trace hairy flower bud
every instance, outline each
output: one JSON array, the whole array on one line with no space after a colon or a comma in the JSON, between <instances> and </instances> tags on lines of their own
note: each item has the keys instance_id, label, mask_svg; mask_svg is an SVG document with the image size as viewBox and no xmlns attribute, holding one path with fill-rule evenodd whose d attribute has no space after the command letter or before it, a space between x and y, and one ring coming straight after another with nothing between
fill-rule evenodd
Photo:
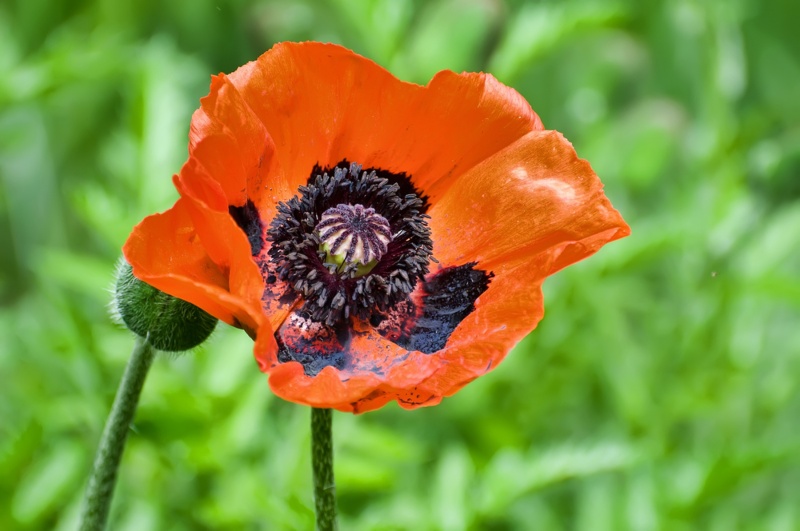
<instances>
[{"instance_id":1,"label":"hairy flower bud","mask_svg":"<svg viewBox=\"0 0 800 531\"><path fill-rule=\"evenodd\" d=\"M156 349L170 352L188 350L202 344L216 327L217 319L190 303L167 294L136 278L132 272L132 267L124 260L118 270L115 288L114 306L120 317L128 329L140 336L148 338L149 343Z\"/></svg>"}]
</instances>

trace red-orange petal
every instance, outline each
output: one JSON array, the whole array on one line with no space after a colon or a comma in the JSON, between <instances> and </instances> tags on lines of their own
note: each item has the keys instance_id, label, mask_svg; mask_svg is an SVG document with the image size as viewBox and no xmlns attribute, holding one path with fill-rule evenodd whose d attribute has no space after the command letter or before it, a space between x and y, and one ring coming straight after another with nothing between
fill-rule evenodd
<instances>
[{"instance_id":1,"label":"red-orange petal","mask_svg":"<svg viewBox=\"0 0 800 531\"><path fill-rule=\"evenodd\" d=\"M557 131L536 131L530 133L467 172L430 211L435 255L443 264L458 264L477 260L483 268L493 269L505 261L538 254L555 248L563 255L554 261L548 275L595 252L605 243L629 235L630 229L605 196L602 184L586 161L579 158L570 143Z\"/></svg>"},{"instance_id":2,"label":"red-orange petal","mask_svg":"<svg viewBox=\"0 0 800 531\"><path fill-rule=\"evenodd\" d=\"M206 175L217 182L224 194L227 205L242 205L248 200L254 201L264 219L269 220L274 216L276 202L296 194L296 186L290 189L283 176L272 138L263 123L253 112L226 75L213 76L209 94L201 100L201 106L192 117L190 137L190 160L204 168ZM180 175L184 186L191 188L194 183L193 175Z\"/></svg>"},{"instance_id":3,"label":"red-orange petal","mask_svg":"<svg viewBox=\"0 0 800 531\"><path fill-rule=\"evenodd\" d=\"M345 159L370 167L411 174L415 184L434 200L462 173L529 132L543 128L539 118L519 94L486 74L439 72L426 87L400 81L377 64L337 45L308 42L278 44L257 60L242 67L228 77L248 106L264 125L275 145L275 153L292 196L298 185L305 184L313 165L331 166Z\"/></svg>"},{"instance_id":4,"label":"red-orange petal","mask_svg":"<svg viewBox=\"0 0 800 531\"><path fill-rule=\"evenodd\" d=\"M246 236L230 215L228 199L219 182L210 175L206 167L195 158L190 158L174 180L176 188L187 201L187 207L209 255L222 270L228 273L230 280L231 292L253 303L259 299L264 314L269 320L272 327L277 328L292 308L291 304L283 303L279 294L285 293L286 287L281 281L266 288L262 274L250 253L251 248ZM265 202L261 213L263 219L264 212L274 212L275 202ZM268 260L267 253L270 245L266 241L258 259Z\"/></svg>"},{"instance_id":5,"label":"red-orange petal","mask_svg":"<svg viewBox=\"0 0 800 531\"><path fill-rule=\"evenodd\" d=\"M444 361L442 369L420 384L419 388L439 397L450 396L471 381L497 367L511 349L535 327L545 314L541 286L551 267L553 251L538 256L506 263L494 270L494 276L488 290L477 299L474 311L464 319L451 335L445 348L436 354Z\"/></svg>"},{"instance_id":6,"label":"red-orange petal","mask_svg":"<svg viewBox=\"0 0 800 531\"><path fill-rule=\"evenodd\" d=\"M445 264L477 260L477 268L494 273L488 290L475 301L475 309L452 333L445 348L437 353L445 362L440 370L418 387L436 396L449 396L474 379L497 366L514 345L535 327L544 314L541 286L545 278L562 268L590 256L608 242L629 235L630 229L602 192L601 183L587 162L578 158L571 145L557 131L533 132L467 173L431 211L436 256Z\"/></svg>"},{"instance_id":7,"label":"red-orange petal","mask_svg":"<svg viewBox=\"0 0 800 531\"><path fill-rule=\"evenodd\" d=\"M416 385L431 377L442 366L443 358L408 350L382 337L372 327L362 324L352 331L352 338L346 348L348 362L346 368L338 369L328 365L313 377L305 373L303 365L295 361L280 363L268 350L268 345L262 345L257 339L255 351L257 360L264 371L270 373L269 384L274 393L287 400L316 407L333 408L343 411L360 413L377 408L392 400L420 405L431 398L427 395L420 397L415 389Z\"/></svg>"},{"instance_id":8,"label":"red-orange petal","mask_svg":"<svg viewBox=\"0 0 800 531\"><path fill-rule=\"evenodd\" d=\"M246 327L255 332L262 324L263 318L258 308L230 292L228 277L209 256L194 226L186 201L181 199L170 209L163 213L149 216L134 228L123 248L126 259L132 266L134 275L141 280L167 293L190 302L228 324Z\"/></svg>"}]
</instances>

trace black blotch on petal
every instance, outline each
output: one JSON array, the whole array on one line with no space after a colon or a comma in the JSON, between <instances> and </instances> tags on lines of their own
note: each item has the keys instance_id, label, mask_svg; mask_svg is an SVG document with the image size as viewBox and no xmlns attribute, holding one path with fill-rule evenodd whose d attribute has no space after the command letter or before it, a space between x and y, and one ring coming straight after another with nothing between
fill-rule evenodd
<instances>
[{"instance_id":1,"label":"black blotch on petal","mask_svg":"<svg viewBox=\"0 0 800 531\"><path fill-rule=\"evenodd\" d=\"M252 257L258 255L262 249L264 244L263 235L263 224L258 211L252 200L248 199L244 206L229 206L229 213L236 223L246 235L250 244Z\"/></svg>"},{"instance_id":2,"label":"black blotch on petal","mask_svg":"<svg viewBox=\"0 0 800 531\"><path fill-rule=\"evenodd\" d=\"M277 299L280 305L292 307L298 296L295 292L283 283L279 283L274 271L274 266L267 256L255 256L254 259L259 268L261 275L265 282L265 288L261 298L263 302L268 303Z\"/></svg>"},{"instance_id":3,"label":"black blotch on petal","mask_svg":"<svg viewBox=\"0 0 800 531\"><path fill-rule=\"evenodd\" d=\"M374 170L378 177L387 179L389 184L397 184L399 188L398 193L398 197L404 197L409 194L414 194L423 202L419 212L425 214L429 208L429 199L427 195L413 184L411 176L404 172L396 173L381 168L369 167L363 167L361 171L368 174ZM309 177L307 184L312 185L317 175L323 175L325 172L333 176L335 168L349 169L351 162L346 159L345 159L330 167L322 167L318 164L315 165Z\"/></svg>"},{"instance_id":4,"label":"black blotch on petal","mask_svg":"<svg viewBox=\"0 0 800 531\"><path fill-rule=\"evenodd\" d=\"M280 295L278 300L281 305L286 306L290 306L294 304L295 300L297 300L298 296L295 292L288 288L284 293Z\"/></svg>"},{"instance_id":5,"label":"black blotch on petal","mask_svg":"<svg viewBox=\"0 0 800 531\"><path fill-rule=\"evenodd\" d=\"M388 339L405 348L430 354L443 349L455 328L475 309L474 303L477 298L488 289L493 273L475 269L475 262L458 266L446 268L431 276L423 285L422 305L418 308L409 301L404 305L400 305L378 326L378 332Z\"/></svg>"},{"instance_id":6,"label":"black blotch on petal","mask_svg":"<svg viewBox=\"0 0 800 531\"><path fill-rule=\"evenodd\" d=\"M312 320L302 315L292 314L275 335L278 346L278 360L283 363L297 361L303 366L305 374L309 376L315 376L327 366L332 366L340 370L344 369L348 364L349 359L348 348L351 338L351 331L347 325L333 327Z\"/></svg>"}]
</instances>

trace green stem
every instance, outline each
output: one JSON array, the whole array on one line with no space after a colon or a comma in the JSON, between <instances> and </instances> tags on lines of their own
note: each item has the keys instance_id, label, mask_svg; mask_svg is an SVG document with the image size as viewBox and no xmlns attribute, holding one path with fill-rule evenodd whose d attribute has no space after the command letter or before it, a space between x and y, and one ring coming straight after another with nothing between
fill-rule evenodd
<instances>
[{"instance_id":1,"label":"green stem","mask_svg":"<svg viewBox=\"0 0 800 531\"><path fill-rule=\"evenodd\" d=\"M115 484L117 473L130 425L133 419L144 382L155 355L155 351L146 339L137 336L134 348L116 395L111 412L107 420L96 456L93 470L86 493L80 527L80 531L101 531L105 528Z\"/></svg>"},{"instance_id":2,"label":"green stem","mask_svg":"<svg viewBox=\"0 0 800 531\"><path fill-rule=\"evenodd\" d=\"M333 467L332 434L332 410L312 408L311 417L312 449L312 462L317 531L334 531L338 529L336 518L336 500Z\"/></svg>"}]
</instances>

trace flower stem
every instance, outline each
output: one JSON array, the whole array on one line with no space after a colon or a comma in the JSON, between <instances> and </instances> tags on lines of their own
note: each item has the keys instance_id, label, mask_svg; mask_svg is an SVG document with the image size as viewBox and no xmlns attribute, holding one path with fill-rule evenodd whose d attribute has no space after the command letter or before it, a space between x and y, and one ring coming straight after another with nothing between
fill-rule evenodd
<instances>
[{"instance_id":1,"label":"flower stem","mask_svg":"<svg viewBox=\"0 0 800 531\"><path fill-rule=\"evenodd\" d=\"M145 338L137 336L134 348L126 368L103 432L86 493L80 527L80 531L101 531L105 528L115 484L119 465L126 441L129 428L134 416L144 382L156 352Z\"/></svg>"},{"instance_id":2,"label":"flower stem","mask_svg":"<svg viewBox=\"0 0 800 531\"><path fill-rule=\"evenodd\" d=\"M312 408L311 417L312 449L312 462L317 531L334 531L338 529L336 517L336 498L333 468L332 433L332 410Z\"/></svg>"}]
</instances>

